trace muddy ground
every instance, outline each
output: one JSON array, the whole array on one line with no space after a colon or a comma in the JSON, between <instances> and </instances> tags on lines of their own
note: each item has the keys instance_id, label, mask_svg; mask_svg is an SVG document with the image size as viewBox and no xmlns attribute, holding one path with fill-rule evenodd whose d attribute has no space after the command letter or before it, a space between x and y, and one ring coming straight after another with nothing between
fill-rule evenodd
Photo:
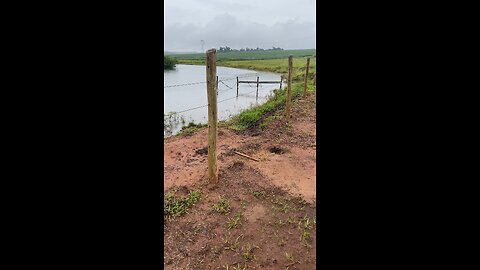
<instances>
[{"instance_id":1,"label":"muddy ground","mask_svg":"<svg viewBox=\"0 0 480 270\"><path fill-rule=\"evenodd\" d=\"M306 99L301 98L295 101L292 110L293 117L289 125L285 122L283 109L274 113L266 125L256 127L244 132L236 132L223 128L219 129L219 185L215 188L208 187L206 178L207 166L207 130L204 129L190 136L178 136L166 139L164 146L164 194L174 194L179 198L185 197L193 190L201 193L200 200L189 207L188 212L180 216L166 215L164 229L164 269L315 269L316 261L316 194L316 110L315 93L310 93ZM219 196L225 199L230 206L228 213L218 213L211 206L219 201ZM235 154L234 150L256 158L258 162Z\"/></svg>"}]
</instances>

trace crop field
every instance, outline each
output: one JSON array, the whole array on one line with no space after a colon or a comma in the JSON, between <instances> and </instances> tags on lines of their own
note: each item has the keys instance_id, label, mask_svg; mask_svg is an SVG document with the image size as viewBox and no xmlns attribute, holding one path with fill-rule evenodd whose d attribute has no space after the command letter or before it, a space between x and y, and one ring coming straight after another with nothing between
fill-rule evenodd
<instances>
[{"instance_id":1,"label":"crop field","mask_svg":"<svg viewBox=\"0 0 480 270\"><path fill-rule=\"evenodd\" d=\"M221 52L217 51L217 61L228 60L258 60L273 59L286 58L290 55L297 57L312 56L316 55L316 49L303 49L301 50L282 50L260 51L254 51L242 52L238 51L228 52ZM173 55L176 59L181 60L201 60L206 58L206 54L199 53L195 54L181 54Z\"/></svg>"}]
</instances>

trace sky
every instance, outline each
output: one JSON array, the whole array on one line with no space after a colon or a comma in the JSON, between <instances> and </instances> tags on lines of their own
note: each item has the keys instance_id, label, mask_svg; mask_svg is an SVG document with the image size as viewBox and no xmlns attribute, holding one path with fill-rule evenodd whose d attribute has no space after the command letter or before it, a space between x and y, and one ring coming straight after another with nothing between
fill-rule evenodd
<instances>
[{"instance_id":1,"label":"sky","mask_svg":"<svg viewBox=\"0 0 480 270\"><path fill-rule=\"evenodd\" d=\"M259 47L263 48L280 47L286 49L300 49L315 48L316 18L315 0L180 0L164 0L164 51L191 51L200 52L202 48L200 40L204 40L204 51L209 49L227 46L237 49L248 47L253 48Z\"/></svg>"}]
</instances>

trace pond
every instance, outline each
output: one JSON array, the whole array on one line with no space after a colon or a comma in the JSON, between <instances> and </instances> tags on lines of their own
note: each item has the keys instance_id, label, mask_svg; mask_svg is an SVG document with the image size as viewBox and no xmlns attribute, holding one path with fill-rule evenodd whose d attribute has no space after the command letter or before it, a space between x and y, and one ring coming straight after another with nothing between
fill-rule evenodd
<instances>
[{"instance_id":1,"label":"pond","mask_svg":"<svg viewBox=\"0 0 480 270\"><path fill-rule=\"evenodd\" d=\"M164 71L164 136L169 136L177 133L181 130L182 126L187 125L191 122L198 124L204 124L208 122L208 109L206 75L206 70L205 66L186 65L177 65L175 70ZM219 121L228 119L245 109L266 102L274 89L280 88L280 83L276 84L259 84L258 93L257 97L257 88L256 83L240 83L237 97L237 75L240 81L256 81L258 76L260 81L276 81L280 82L280 75L273 73L248 70L224 67L217 67L217 75L219 80L218 87L218 119ZM285 83L283 83L281 88L285 87Z\"/></svg>"}]
</instances>

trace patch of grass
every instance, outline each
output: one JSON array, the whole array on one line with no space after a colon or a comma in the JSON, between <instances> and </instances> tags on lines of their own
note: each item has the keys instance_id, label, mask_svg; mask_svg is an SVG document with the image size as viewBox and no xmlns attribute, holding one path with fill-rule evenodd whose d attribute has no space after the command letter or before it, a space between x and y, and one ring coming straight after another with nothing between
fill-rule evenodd
<instances>
[{"instance_id":1,"label":"patch of grass","mask_svg":"<svg viewBox=\"0 0 480 270\"><path fill-rule=\"evenodd\" d=\"M300 241L304 243L305 246L310 246L307 241L308 241L310 235L308 231L306 230L304 230L304 231L300 238Z\"/></svg>"},{"instance_id":2,"label":"patch of grass","mask_svg":"<svg viewBox=\"0 0 480 270\"><path fill-rule=\"evenodd\" d=\"M264 191L256 191L252 194L258 199L262 199L265 198L266 194L266 192Z\"/></svg>"},{"instance_id":3,"label":"patch of grass","mask_svg":"<svg viewBox=\"0 0 480 270\"><path fill-rule=\"evenodd\" d=\"M208 124L196 124L193 122L191 122L187 125L182 127L182 128L179 133L179 135L181 135L188 136L193 134L199 130L200 130L203 128L208 127Z\"/></svg>"},{"instance_id":4,"label":"patch of grass","mask_svg":"<svg viewBox=\"0 0 480 270\"><path fill-rule=\"evenodd\" d=\"M184 198L178 198L174 195L176 191L172 191L165 194L164 207L164 216L169 217L175 216L179 216L186 213L189 207L200 200L201 196L201 193L197 191L192 191Z\"/></svg>"},{"instance_id":5,"label":"patch of grass","mask_svg":"<svg viewBox=\"0 0 480 270\"><path fill-rule=\"evenodd\" d=\"M227 239L226 238L225 243L226 247L223 249L228 250L230 250L234 252L236 252L238 250L239 244L239 238L243 236L244 235L242 235L238 236L235 240L233 244L232 242L231 245Z\"/></svg>"},{"instance_id":6,"label":"patch of grass","mask_svg":"<svg viewBox=\"0 0 480 270\"><path fill-rule=\"evenodd\" d=\"M242 254L243 258L247 261L256 259L255 254L254 256L253 252L255 248L260 248L257 246L248 244L247 246L242 247Z\"/></svg>"},{"instance_id":7,"label":"patch of grass","mask_svg":"<svg viewBox=\"0 0 480 270\"><path fill-rule=\"evenodd\" d=\"M236 267L234 266L233 265L233 270L246 270L248 269L248 265L247 267L246 262L243 267L240 266L240 262L239 264L238 262Z\"/></svg>"},{"instance_id":8,"label":"patch of grass","mask_svg":"<svg viewBox=\"0 0 480 270\"><path fill-rule=\"evenodd\" d=\"M282 108L285 106L287 98L287 89L276 90L273 97L263 104L249 108L243 111L228 121L228 127L229 127L235 130L240 131L247 129L257 123L262 117L264 115L277 109ZM303 90L303 83L298 83L296 84L292 84L292 100L296 99L302 94Z\"/></svg>"},{"instance_id":9,"label":"patch of grass","mask_svg":"<svg viewBox=\"0 0 480 270\"><path fill-rule=\"evenodd\" d=\"M228 218L228 222L227 220L228 226L228 230L235 228L237 228L238 225L241 224L241 219L243 215L241 212L238 212L233 219Z\"/></svg>"},{"instance_id":10,"label":"patch of grass","mask_svg":"<svg viewBox=\"0 0 480 270\"><path fill-rule=\"evenodd\" d=\"M219 201L216 203L212 205L212 208L215 212L223 214L228 214L230 211L231 210L229 201L222 196L219 196Z\"/></svg>"},{"instance_id":11,"label":"patch of grass","mask_svg":"<svg viewBox=\"0 0 480 270\"><path fill-rule=\"evenodd\" d=\"M306 214L303 219L304 229L307 230L305 229L310 229L312 228L310 220Z\"/></svg>"}]
</instances>

